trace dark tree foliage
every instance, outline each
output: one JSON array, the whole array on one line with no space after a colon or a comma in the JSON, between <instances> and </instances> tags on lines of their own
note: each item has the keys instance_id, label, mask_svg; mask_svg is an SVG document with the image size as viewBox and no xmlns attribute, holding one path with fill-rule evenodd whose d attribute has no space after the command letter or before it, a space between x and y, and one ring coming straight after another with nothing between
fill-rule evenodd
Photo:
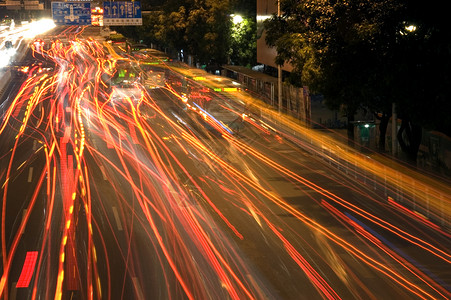
<instances>
[{"instance_id":1,"label":"dark tree foliage","mask_svg":"<svg viewBox=\"0 0 451 300\"><path fill-rule=\"evenodd\" d=\"M162 49L175 52L182 50L185 54L194 56L194 61L203 64L221 64L228 63L229 59L239 65L253 65L256 61L255 17L256 1L214 0L147 0L142 2L143 9L148 10L143 16L143 26L115 27L115 30L123 33L136 41L142 40L144 43L157 45ZM231 13L243 15L245 21L238 27L232 28Z\"/></svg>"},{"instance_id":2,"label":"dark tree foliage","mask_svg":"<svg viewBox=\"0 0 451 300\"><path fill-rule=\"evenodd\" d=\"M252 67L257 63L257 46L256 35L257 31L256 16L256 7L257 1L253 0L245 0L241 1L233 1L233 11L235 15L240 15L243 17L243 21L239 24L232 25L231 32L231 43L229 55L230 57L230 63L243 66Z\"/></svg>"},{"instance_id":3,"label":"dark tree foliage","mask_svg":"<svg viewBox=\"0 0 451 300\"><path fill-rule=\"evenodd\" d=\"M307 85L314 91L324 94L330 108L344 108L350 119L360 106L371 110L381 118L381 129L384 130L391 114L391 104L396 103L398 116L403 122L398 138L402 148L411 158L415 158L419 144L421 131L418 126L451 134L450 78L451 42L444 5L438 1L427 2L416 0L311 0L307 1L287 0L280 0L282 13L281 17L275 16L265 22L267 33L267 43L277 48L278 54L277 63L290 62L301 78L302 84Z\"/></svg>"},{"instance_id":4,"label":"dark tree foliage","mask_svg":"<svg viewBox=\"0 0 451 300\"><path fill-rule=\"evenodd\" d=\"M244 15L243 21L238 24L234 24L231 29L230 63L236 65L251 67L256 64L256 25L255 18L248 15Z\"/></svg>"},{"instance_id":5,"label":"dark tree foliage","mask_svg":"<svg viewBox=\"0 0 451 300\"><path fill-rule=\"evenodd\" d=\"M221 63L226 63L230 44L230 31L231 23L230 16L232 6L230 0L186 0L182 1L176 0L171 0L164 5L163 10L159 12L159 17L153 25L155 39L156 37L159 42L179 51L183 49L185 53L193 55L195 61L204 64L208 63L212 60Z\"/></svg>"}]
</instances>

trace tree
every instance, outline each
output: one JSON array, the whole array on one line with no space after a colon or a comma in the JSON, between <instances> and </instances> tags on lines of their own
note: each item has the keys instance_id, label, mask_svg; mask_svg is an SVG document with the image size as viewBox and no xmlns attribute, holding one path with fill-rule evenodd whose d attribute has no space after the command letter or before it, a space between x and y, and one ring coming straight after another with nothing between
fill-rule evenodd
<instances>
[{"instance_id":1,"label":"tree","mask_svg":"<svg viewBox=\"0 0 451 300\"><path fill-rule=\"evenodd\" d=\"M143 26L115 27L116 30L123 33L137 41L142 40L147 44L155 44L163 48L172 50L179 53L182 49L185 54L193 55L196 62L203 64L211 63L216 64L228 63L229 58L235 64L250 66L256 64L256 39L255 35L256 27L255 17L256 5L255 1L241 1L227 0L223 1L213 0L152 0L159 5L148 5L149 12L143 16ZM233 25L231 18L232 11L245 17L239 25Z\"/></svg>"},{"instance_id":2,"label":"tree","mask_svg":"<svg viewBox=\"0 0 451 300\"><path fill-rule=\"evenodd\" d=\"M231 46L230 59L232 64L250 67L256 64L256 22L252 17L248 16L244 16L241 22L237 22L232 26L231 31Z\"/></svg>"},{"instance_id":3,"label":"tree","mask_svg":"<svg viewBox=\"0 0 451 300\"><path fill-rule=\"evenodd\" d=\"M445 18L438 21L433 17L437 9L430 2L426 5L418 1L392 0L358 0L352 1L338 0L334 1L320 0L301 1L291 0L281 0L282 17L274 16L264 23L267 29L267 43L277 49L278 55L275 61L279 64L289 61L301 78L302 84L307 85L313 90L324 94L330 107L334 108L343 107L350 119L359 107L366 107L382 118L384 123L380 129L384 129L390 115L391 103L396 102L398 109L398 114L407 125L401 126L401 130L410 128L409 134L398 134L403 151L409 152L409 157L415 158L419 143L417 125L428 126L432 128L445 128L450 121L435 120L430 103L424 100L428 98L445 107L449 107L449 62L450 46L449 31L444 26ZM421 87L426 82L438 88L434 91L413 89L410 83L412 79ZM432 70L437 60L444 62L440 79ZM406 29L411 23L422 29L413 32ZM419 13L422 6L429 6L430 13L424 14ZM433 58L432 51L440 52L439 58ZM380 133L385 137L385 131Z\"/></svg>"},{"instance_id":4,"label":"tree","mask_svg":"<svg viewBox=\"0 0 451 300\"><path fill-rule=\"evenodd\" d=\"M230 0L171 0L166 2L149 13L143 16L143 26L136 26L120 27L114 28L117 30L136 40L142 40L146 43L152 43L157 44L164 48L169 48L179 52L182 50L186 53L193 56L195 61L205 65L211 60L221 63L226 63L230 46L230 30L231 24L230 15L232 4ZM162 1L155 1L161 4Z\"/></svg>"},{"instance_id":5,"label":"tree","mask_svg":"<svg viewBox=\"0 0 451 300\"><path fill-rule=\"evenodd\" d=\"M408 1L406 16L403 23L404 27L399 39L400 46L395 54L400 67L397 74L398 96L399 115L402 120L401 131L398 135L401 147L412 159L416 157L416 151L419 147L421 130L419 126L432 130L437 130L451 136L451 120L450 116L451 108L451 33L449 28L447 11L444 4L438 1L432 1L426 5L422 2L416 0Z\"/></svg>"},{"instance_id":6,"label":"tree","mask_svg":"<svg viewBox=\"0 0 451 300\"><path fill-rule=\"evenodd\" d=\"M379 68L379 61L384 60L381 56L385 52L380 52L374 41L380 30L381 19L385 18L388 12L397 11L389 7L392 1L379 1L378 5L371 4L370 1L325 1L321 0L304 2L281 0L281 8L284 13L281 17L274 17L266 22L267 30L267 42L271 45L276 47L278 52L277 63L288 61L294 66L294 70L300 74L302 84L309 86L311 90L324 94L328 106L333 109L343 109L348 119L348 138L353 139L353 118L358 108L367 103L371 103L375 99L374 90L378 88L368 82L379 82L375 68ZM384 100L378 95L379 102Z\"/></svg>"},{"instance_id":7,"label":"tree","mask_svg":"<svg viewBox=\"0 0 451 300\"><path fill-rule=\"evenodd\" d=\"M231 2L227 0L222 1L208 0L180 1L173 0L167 2L160 14L160 18L154 20L155 35L161 43L165 44L172 48L186 52L194 57L197 62L204 64L212 60L222 63L226 63L230 40L229 35L231 23L229 16L231 11Z\"/></svg>"}]
</instances>

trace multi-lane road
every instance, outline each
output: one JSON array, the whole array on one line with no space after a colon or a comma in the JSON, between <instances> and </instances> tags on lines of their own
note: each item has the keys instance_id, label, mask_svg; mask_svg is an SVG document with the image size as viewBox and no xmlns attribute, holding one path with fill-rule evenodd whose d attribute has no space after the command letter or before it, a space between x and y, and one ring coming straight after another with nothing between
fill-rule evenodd
<instances>
[{"instance_id":1,"label":"multi-lane road","mask_svg":"<svg viewBox=\"0 0 451 300\"><path fill-rule=\"evenodd\" d=\"M2 121L0 129L1 241L2 272L0 294L2 299L414 299L446 299L451 297L451 244L449 226L450 185L448 179L419 173L373 155L362 155L320 133L302 126L288 117L279 115L226 78L199 72L177 62L168 61L150 51L130 56L120 47L104 42L93 27L60 27L41 37L44 45L30 41L30 50L23 60L29 64L16 69L2 97Z\"/></svg>"}]
</instances>

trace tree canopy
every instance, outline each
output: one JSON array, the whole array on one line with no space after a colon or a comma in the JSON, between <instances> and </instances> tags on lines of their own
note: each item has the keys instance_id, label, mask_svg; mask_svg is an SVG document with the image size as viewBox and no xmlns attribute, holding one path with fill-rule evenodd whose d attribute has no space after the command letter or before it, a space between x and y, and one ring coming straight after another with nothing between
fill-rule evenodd
<instances>
[{"instance_id":1,"label":"tree canopy","mask_svg":"<svg viewBox=\"0 0 451 300\"><path fill-rule=\"evenodd\" d=\"M231 28L231 32L230 39L231 43L230 50L230 63L232 64L250 67L256 64L256 23L255 19L245 14L241 22L234 24Z\"/></svg>"},{"instance_id":2,"label":"tree canopy","mask_svg":"<svg viewBox=\"0 0 451 300\"><path fill-rule=\"evenodd\" d=\"M446 21L444 4L436 0L426 3L415 0L311 0L307 1L287 0L280 0L282 15L272 17L265 22L267 33L267 43L277 49L278 55L275 63L290 62L300 77L303 85L308 85L311 90L322 93L331 108L345 107L349 115L355 114L356 109L363 106L375 112L389 116L392 103L396 103L399 117L404 121L430 129L439 130L451 136L450 76L451 46L450 32Z\"/></svg>"},{"instance_id":3,"label":"tree canopy","mask_svg":"<svg viewBox=\"0 0 451 300\"><path fill-rule=\"evenodd\" d=\"M252 65L256 62L255 11L255 1L215 0L169 0L165 1L153 0L158 6L146 4L148 11L143 17L143 26L118 27L117 30L136 40L141 40L145 43L157 45L161 48L165 48L171 51L179 52L182 50L186 54L192 55L195 62L202 64L224 64L230 61L242 65ZM240 13L244 19L241 24L232 24L232 13Z\"/></svg>"},{"instance_id":4,"label":"tree canopy","mask_svg":"<svg viewBox=\"0 0 451 300\"><path fill-rule=\"evenodd\" d=\"M176 51L182 50L186 53L193 55L196 62L207 63L211 60L223 63L226 62L230 45L230 28L232 23L230 19L231 9L231 0L225 0L219 1L215 0L170 0L159 6L157 10L152 11L143 17L143 27L128 31L148 43L155 43L162 47L172 49Z\"/></svg>"}]
</instances>

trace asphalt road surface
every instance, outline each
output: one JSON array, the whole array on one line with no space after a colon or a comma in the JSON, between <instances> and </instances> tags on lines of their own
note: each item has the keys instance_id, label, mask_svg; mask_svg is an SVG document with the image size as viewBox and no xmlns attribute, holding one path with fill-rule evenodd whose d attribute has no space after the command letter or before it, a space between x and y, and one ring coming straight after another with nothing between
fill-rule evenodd
<instances>
[{"instance_id":1,"label":"asphalt road surface","mask_svg":"<svg viewBox=\"0 0 451 300\"><path fill-rule=\"evenodd\" d=\"M24 68L17 68L2 98L3 115L0 130L0 154L2 275L0 285L1 299L440 299L451 298L451 244L448 224L450 193L449 181L391 165L386 165L374 156L360 155L317 132L300 127L289 118L273 113L228 79L200 73L180 63L170 61L150 51L127 55L120 47L102 41L95 27L60 27L43 37L44 45L31 44Z\"/></svg>"}]
</instances>

